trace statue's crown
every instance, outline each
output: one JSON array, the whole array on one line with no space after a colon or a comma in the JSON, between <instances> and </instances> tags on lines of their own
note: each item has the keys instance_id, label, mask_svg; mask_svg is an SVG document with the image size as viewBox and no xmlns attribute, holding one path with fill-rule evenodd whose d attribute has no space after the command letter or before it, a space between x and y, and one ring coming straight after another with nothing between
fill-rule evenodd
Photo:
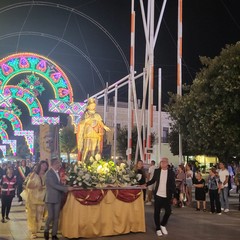
<instances>
[{"instance_id":1,"label":"statue's crown","mask_svg":"<svg viewBox=\"0 0 240 240\"><path fill-rule=\"evenodd\" d=\"M89 98L88 101L88 105L92 103L96 103L95 99L93 98Z\"/></svg>"}]
</instances>

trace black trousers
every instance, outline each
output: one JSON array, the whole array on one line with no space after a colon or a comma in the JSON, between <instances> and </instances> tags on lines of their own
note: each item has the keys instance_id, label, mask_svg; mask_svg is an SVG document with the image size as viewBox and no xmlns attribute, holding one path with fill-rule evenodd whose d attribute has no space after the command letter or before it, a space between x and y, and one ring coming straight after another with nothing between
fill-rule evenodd
<instances>
[{"instance_id":1,"label":"black trousers","mask_svg":"<svg viewBox=\"0 0 240 240\"><path fill-rule=\"evenodd\" d=\"M167 226L166 225L171 214L171 200L166 198L160 197L156 195L155 194L154 211L154 220L156 228L156 232L158 230L160 230L160 225L165 226ZM165 211L165 212L163 216L161 223L160 221L160 217L161 209L164 209Z\"/></svg>"},{"instance_id":2,"label":"black trousers","mask_svg":"<svg viewBox=\"0 0 240 240\"><path fill-rule=\"evenodd\" d=\"M218 191L218 189L214 190L210 189L209 190L210 205L211 211L212 213L217 212L217 213L221 213L221 206L220 199Z\"/></svg>"},{"instance_id":3,"label":"black trousers","mask_svg":"<svg viewBox=\"0 0 240 240\"><path fill-rule=\"evenodd\" d=\"M2 195L2 200L1 198L2 204L1 210L2 216L2 218L8 217L9 215L10 210L11 208L13 197L14 196L8 195Z\"/></svg>"},{"instance_id":4,"label":"black trousers","mask_svg":"<svg viewBox=\"0 0 240 240\"><path fill-rule=\"evenodd\" d=\"M23 186L21 182L20 184L17 185L17 190L18 202L22 202L23 200L21 196L19 195L21 194L23 190Z\"/></svg>"}]
</instances>

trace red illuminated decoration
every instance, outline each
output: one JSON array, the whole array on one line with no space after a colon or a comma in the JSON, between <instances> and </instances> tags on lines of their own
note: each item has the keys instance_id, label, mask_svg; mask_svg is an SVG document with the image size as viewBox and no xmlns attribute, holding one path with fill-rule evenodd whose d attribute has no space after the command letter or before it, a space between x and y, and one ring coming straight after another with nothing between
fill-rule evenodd
<instances>
[{"instance_id":1,"label":"red illuminated decoration","mask_svg":"<svg viewBox=\"0 0 240 240\"><path fill-rule=\"evenodd\" d=\"M30 66L28 61L25 57L21 57L19 63L19 67L22 68L29 68L29 66Z\"/></svg>"},{"instance_id":2,"label":"red illuminated decoration","mask_svg":"<svg viewBox=\"0 0 240 240\"><path fill-rule=\"evenodd\" d=\"M61 73L57 72L50 75L50 76L55 83L59 82L59 81L61 77Z\"/></svg>"},{"instance_id":3,"label":"red illuminated decoration","mask_svg":"<svg viewBox=\"0 0 240 240\"><path fill-rule=\"evenodd\" d=\"M33 115L34 114L36 114L40 112L40 109L38 108L32 108Z\"/></svg>"},{"instance_id":4,"label":"red illuminated decoration","mask_svg":"<svg viewBox=\"0 0 240 240\"><path fill-rule=\"evenodd\" d=\"M59 88L58 91L60 97L63 98L69 94L69 91L68 90L63 88Z\"/></svg>"},{"instance_id":5,"label":"red illuminated decoration","mask_svg":"<svg viewBox=\"0 0 240 240\"><path fill-rule=\"evenodd\" d=\"M44 72L46 71L47 67L46 61L42 60L37 64L36 68L41 71Z\"/></svg>"},{"instance_id":6,"label":"red illuminated decoration","mask_svg":"<svg viewBox=\"0 0 240 240\"><path fill-rule=\"evenodd\" d=\"M7 76L13 72L13 68L9 66L6 64L2 64L1 67L3 74Z\"/></svg>"},{"instance_id":7,"label":"red illuminated decoration","mask_svg":"<svg viewBox=\"0 0 240 240\"><path fill-rule=\"evenodd\" d=\"M24 93L22 89L19 89L16 95L19 97L23 97Z\"/></svg>"}]
</instances>

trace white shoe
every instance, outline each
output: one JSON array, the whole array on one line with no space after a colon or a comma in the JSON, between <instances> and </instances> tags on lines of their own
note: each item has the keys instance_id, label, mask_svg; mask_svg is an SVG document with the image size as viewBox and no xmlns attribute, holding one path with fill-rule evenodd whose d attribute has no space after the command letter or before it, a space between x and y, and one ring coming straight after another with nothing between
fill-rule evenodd
<instances>
[{"instance_id":1,"label":"white shoe","mask_svg":"<svg viewBox=\"0 0 240 240\"><path fill-rule=\"evenodd\" d=\"M156 233L158 237L162 236L163 235L161 231L162 230L157 230Z\"/></svg>"},{"instance_id":2,"label":"white shoe","mask_svg":"<svg viewBox=\"0 0 240 240\"><path fill-rule=\"evenodd\" d=\"M229 212L229 209L225 209L224 211L225 213Z\"/></svg>"},{"instance_id":3,"label":"white shoe","mask_svg":"<svg viewBox=\"0 0 240 240\"><path fill-rule=\"evenodd\" d=\"M221 208L222 211L224 211L224 208Z\"/></svg>"},{"instance_id":4,"label":"white shoe","mask_svg":"<svg viewBox=\"0 0 240 240\"><path fill-rule=\"evenodd\" d=\"M168 231L167 231L165 226L160 226L161 230L161 232L165 235L169 234L168 233Z\"/></svg>"},{"instance_id":5,"label":"white shoe","mask_svg":"<svg viewBox=\"0 0 240 240\"><path fill-rule=\"evenodd\" d=\"M21 200L18 204L19 206L23 205L23 202Z\"/></svg>"},{"instance_id":6,"label":"white shoe","mask_svg":"<svg viewBox=\"0 0 240 240\"><path fill-rule=\"evenodd\" d=\"M217 213L217 215L222 215L222 213Z\"/></svg>"},{"instance_id":7,"label":"white shoe","mask_svg":"<svg viewBox=\"0 0 240 240\"><path fill-rule=\"evenodd\" d=\"M31 234L31 239L36 239L37 237L37 235L35 234Z\"/></svg>"},{"instance_id":8,"label":"white shoe","mask_svg":"<svg viewBox=\"0 0 240 240\"><path fill-rule=\"evenodd\" d=\"M145 205L150 206L152 205L152 202L146 202Z\"/></svg>"}]
</instances>

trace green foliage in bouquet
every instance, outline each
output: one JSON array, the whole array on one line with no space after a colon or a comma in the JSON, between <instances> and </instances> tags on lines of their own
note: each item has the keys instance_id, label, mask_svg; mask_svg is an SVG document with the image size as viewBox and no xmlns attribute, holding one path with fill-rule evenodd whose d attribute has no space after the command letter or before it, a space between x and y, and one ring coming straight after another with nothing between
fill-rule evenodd
<instances>
[{"instance_id":1,"label":"green foliage in bouquet","mask_svg":"<svg viewBox=\"0 0 240 240\"><path fill-rule=\"evenodd\" d=\"M118 186L129 186L137 184L137 178L134 170L129 167L126 163L121 163L117 165L111 160L105 160L101 159L101 156L97 154L94 159L92 156L89 160L83 162L79 161L71 165L70 169L68 170L67 179L67 184L73 186L77 186L85 188L97 187Z\"/></svg>"}]
</instances>

